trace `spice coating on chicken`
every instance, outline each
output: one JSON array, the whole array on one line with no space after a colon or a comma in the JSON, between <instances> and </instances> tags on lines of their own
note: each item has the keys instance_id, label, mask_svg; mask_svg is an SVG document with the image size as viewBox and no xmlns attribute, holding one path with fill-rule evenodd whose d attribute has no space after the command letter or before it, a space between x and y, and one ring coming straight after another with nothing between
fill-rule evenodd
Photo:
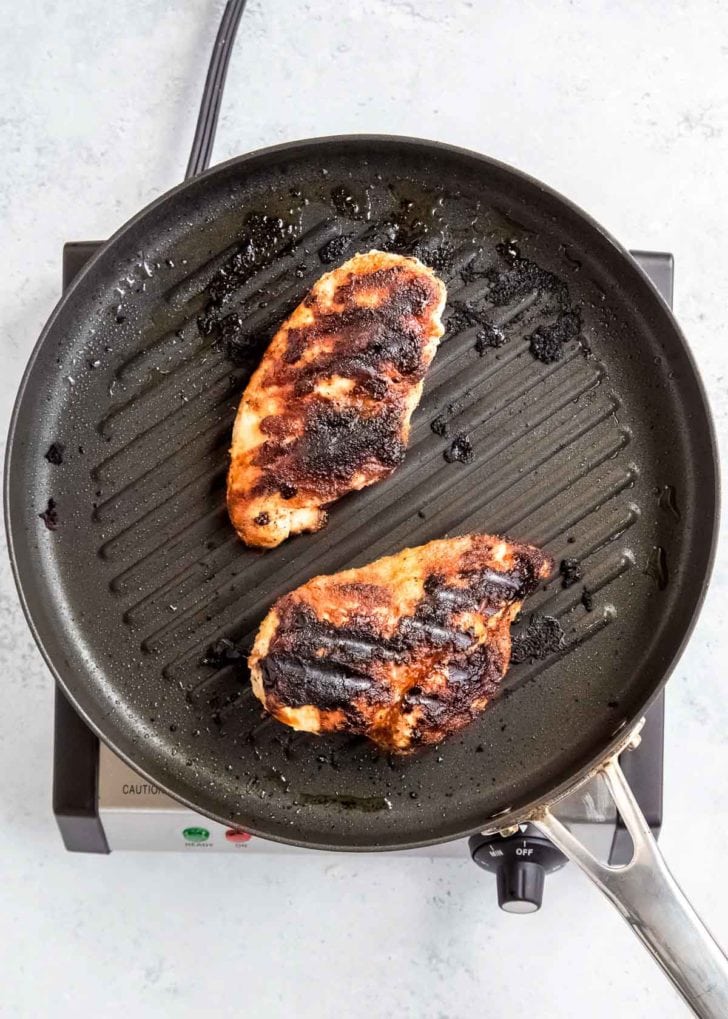
<instances>
[{"instance_id":1,"label":"spice coating on chicken","mask_svg":"<svg viewBox=\"0 0 728 1019\"><path fill-rule=\"evenodd\" d=\"M553 569L553 561L538 548L496 536L477 534L434 541L376 561L367 566L315 578L278 600L262 622L249 660L253 692L274 717L294 728L315 733L341 731L367 736L383 749L403 753L437 742L468 724L485 709L507 670L511 651L510 625L524 600Z\"/></svg>"},{"instance_id":2,"label":"spice coating on chicken","mask_svg":"<svg viewBox=\"0 0 728 1019\"><path fill-rule=\"evenodd\" d=\"M440 318L446 299L445 285L418 259L377 251L359 254L318 280L309 293L275 335L243 394L234 423L227 491L228 512L238 535L249 545L274 548L292 534L320 529L326 523L326 506L350 491L361 489L388 476L404 458L412 414L421 397L423 381L444 330Z\"/></svg>"}]
</instances>

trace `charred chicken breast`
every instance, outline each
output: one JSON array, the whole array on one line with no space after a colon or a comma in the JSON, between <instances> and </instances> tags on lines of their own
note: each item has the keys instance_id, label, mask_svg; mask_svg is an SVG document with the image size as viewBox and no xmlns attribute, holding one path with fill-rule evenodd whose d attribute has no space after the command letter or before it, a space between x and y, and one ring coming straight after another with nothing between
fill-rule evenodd
<instances>
[{"instance_id":1,"label":"charred chicken breast","mask_svg":"<svg viewBox=\"0 0 728 1019\"><path fill-rule=\"evenodd\" d=\"M511 647L510 626L524 599L552 569L552 560L536 547L489 535L474 534L431 542L338 574L316 577L278 600L263 620L249 660L253 691L271 715L293 728L313 732L343 731L364 735L386 750L402 753L433 743L462 728L486 708L508 667Z\"/></svg>"},{"instance_id":2,"label":"charred chicken breast","mask_svg":"<svg viewBox=\"0 0 728 1019\"><path fill-rule=\"evenodd\" d=\"M234 423L227 491L229 516L240 537L249 545L274 548L292 534L320 529L326 522L326 506L352 490L358 490L388 476L403 459L409 436L411 416L421 397L424 378L444 329L440 318L446 299L445 285L419 260L377 250L355 256L340 267L322 277L275 335L244 393Z\"/></svg>"}]
</instances>

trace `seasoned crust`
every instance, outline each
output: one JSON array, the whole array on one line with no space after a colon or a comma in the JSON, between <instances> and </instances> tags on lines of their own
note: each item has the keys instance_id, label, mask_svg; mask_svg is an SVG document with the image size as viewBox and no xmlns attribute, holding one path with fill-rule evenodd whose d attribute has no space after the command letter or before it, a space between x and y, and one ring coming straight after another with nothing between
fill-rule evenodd
<instances>
[{"instance_id":1,"label":"seasoned crust","mask_svg":"<svg viewBox=\"0 0 728 1019\"><path fill-rule=\"evenodd\" d=\"M489 535L470 535L431 542L387 557L361 568L315 578L278 600L262 623L249 660L254 692L271 714L292 727L313 732L344 731L367 736L384 749L402 753L436 742L467 724L487 706L507 669L510 656L510 625L525 598L554 567L549 557L536 547Z\"/></svg>"},{"instance_id":2,"label":"seasoned crust","mask_svg":"<svg viewBox=\"0 0 728 1019\"><path fill-rule=\"evenodd\" d=\"M245 543L272 548L294 532L318 530L326 521L326 506L349 491L360 489L389 475L404 458L412 413L420 399L424 376L434 356L443 329L440 319L446 296L445 286L418 259L376 251L356 255L338 269L323 276L276 334L245 391L235 421L228 478L228 510L234 526Z\"/></svg>"}]
</instances>

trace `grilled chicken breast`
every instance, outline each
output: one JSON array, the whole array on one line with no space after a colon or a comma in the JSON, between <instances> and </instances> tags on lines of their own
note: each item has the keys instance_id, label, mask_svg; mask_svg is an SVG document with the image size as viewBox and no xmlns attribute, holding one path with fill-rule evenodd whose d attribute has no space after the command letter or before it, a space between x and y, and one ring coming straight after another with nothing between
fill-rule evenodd
<instances>
[{"instance_id":1,"label":"grilled chicken breast","mask_svg":"<svg viewBox=\"0 0 728 1019\"><path fill-rule=\"evenodd\" d=\"M344 731L367 736L383 749L403 753L437 742L466 725L486 708L508 667L511 647L510 626L524 599L553 568L552 560L536 547L488 535L476 534L435 541L331 576L319 576L279 599L261 623L249 661L253 691L272 716L294 728L314 732Z\"/></svg>"},{"instance_id":2,"label":"grilled chicken breast","mask_svg":"<svg viewBox=\"0 0 728 1019\"><path fill-rule=\"evenodd\" d=\"M440 317L446 300L446 287L417 259L376 251L355 256L340 267L322 277L275 335L243 395L234 424L227 492L229 516L240 537L251 546L274 547L296 532L319 530L326 522L326 506L348 492L366 487L388 476L404 457L412 413L420 399L425 374L434 356L443 330Z\"/></svg>"}]
</instances>

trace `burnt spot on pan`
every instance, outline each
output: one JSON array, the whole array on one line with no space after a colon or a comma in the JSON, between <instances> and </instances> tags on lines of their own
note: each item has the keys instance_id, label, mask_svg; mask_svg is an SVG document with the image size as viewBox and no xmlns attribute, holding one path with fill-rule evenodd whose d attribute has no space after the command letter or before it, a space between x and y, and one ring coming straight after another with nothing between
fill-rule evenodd
<instances>
[{"instance_id":1,"label":"burnt spot on pan","mask_svg":"<svg viewBox=\"0 0 728 1019\"><path fill-rule=\"evenodd\" d=\"M531 614L527 630L513 634L510 660L512 664L518 664L523 662L541 660L562 649L565 642L565 635L562 627L558 620L550 615Z\"/></svg>"},{"instance_id":2,"label":"burnt spot on pan","mask_svg":"<svg viewBox=\"0 0 728 1019\"><path fill-rule=\"evenodd\" d=\"M431 429L435 435L443 437L447 435L449 431L449 424L445 414L439 414L431 421Z\"/></svg>"},{"instance_id":3,"label":"burnt spot on pan","mask_svg":"<svg viewBox=\"0 0 728 1019\"><path fill-rule=\"evenodd\" d=\"M45 510L38 514L39 517L43 522L48 530L57 530L59 519L56 502L53 498L49 498Z\"/></svg>"},{"instance_id":4,"label":"burnt spot on pan","mask_svg":"<svg viewBox=\"0 0 728 1019\"><path fill-rule=\"evenodd\" d=\"M209 647L200 663L215 669L220 669L226 666L240 662L245 656L244 651L227 638L221 638Z\"/></svg>"},{"instance_id":5,"label":"burnt spot on pan","mask_svg":"<svg viewBox=\"0 0 728 1019\"><path fill-rule=\"evenodd\" d=\"M577 312L567 312L561 315L552 325L539 326L529 338L529 347L533 357L545 364L549 364L559 360L563 357L563 351L565 344L579 334L581 327L581 321Z\"/></svg>"},{"instance_id":6,"label":"burnt spot on pan","mask_svg":"<svg viewBox=\"0 0 728 1019\"><path fill-rule=\"evenodd\" d=\"M469 464L473 462L475 457L474 449L470 438L468 434L464 432L459 432L454 439L448 449L444 451L443 456L447 463L459 462L460 463Z\"/></svg>"},{"instance_id":7,"label":"burnt spot on pan","mask_svg":"<svg viewBox=\"0 0 728 1019\"><path fill-rule=\"evenodd\" d=\"M517 245L512 241L497 246L496 250L506 262L506 269L490 268L484 274L489 283L488 298L494 306L504 306L528 295L538 292L551 295L557 307L567 311L569 307L568 290L564 282L555 275L522 255Z\"/></svg>"},{"instance_id":8,"label":"burnt spot on pan","mask_svg":"<svg viewBox=\"0 0 728 1019\"><path fill-rule=\"evenodd\" d=\"M454 246L449 241L445 240L433 245L421 243L414 245L412 254L428 266L440 276L448 278L453 266L455 251Z\"/></svg>"},{"instance_id":9,"label":"burnt spot on pan","mask_svg":"<svg viewBox=\"0 0 728 1019\"><path fill-rule=\"evenodd\" d=\"M502 329L490 323L486 323L478 332L476 336L475 349L481 356L489 349L499 349L506 343L507 337Z\"/></svg>"},{"instance_id":10,"label":"burnt spot on pan","mask_svg":"<svg viewBox=\"0 0 728 1019\"><path fill-rule=\"evenodd\" d=\"M566 284L555 275L522 255L516 243L512 241L497 245L496 251L506 266L488 264L483 250L459 272L465 284L481 281L485 288L477 301L455 302L448 325L454 333L471 326L480 326L476 339L475 350L482 355L490 349L503 346L507 338L502 329L493 323L492 309L510 305L535 294L545 298L543 314L556 314L556 320L549 325L539 325L528 338L530 352L537 359L548 365L562 358L564 345L579 335L581 328L581 319L578 310L571 302Z\"/></svg>"},{"instance_id":11,"label":"burnt spot on pan","mask_svg":"<svg viewBox=\"0 0 728 1019\"><path fill-rule=\"evenodd\" d=\"M257 330L247 332L242 317L229 307L238 290L251 281L258 271L292 249L298 234L298 229L293 222L264 213L252 212L247 218L244 231L236 251L214 274L207 287L208 300L204 310L197 320L198 328L203 335L217 337L233 362L244 364L260 356L268 338Z\"/></svg>"},{"instance_id":12,"label":"burnt spot on pan","mask_svg":"<svg viewBox=\"0 0 728 1019\"><path fill-rule=\"evenodd\" d=\"M453 300L448 303L447 309L446 332L446 340L471 327L478 326L483 333L493 328L489 313L473 301L463 301Z\"/></svg>"},{"instance_id":13,"label":"burnt spot on pan","mask_svg":"<svg viewBox=\"0 0 728 1019\"><path fill-rule=\"evenodd\" d=\"M582 577L582 573L581 566L578 560L573 558L566 558L561 560L559 569L562 579L562 587L567 588L579 581Z\"/></svg>"},{"instance_id":14,"label":"burnt spot on pan","mask_svg":"<svg viewBox=\"0 0 728 1019\"><path fill-rule=\"evenodd\" d=\"M324 245L318 252L320 261L325 265L329 265L339 260L349 248L353 239L353 235L349 234L343 234L333 238Z\"/></svg>"},{"instance_id":15,"label":"burnt spot on pan","mask_svg":"<svg viewBox=\"0 0 728 1019\"><path fill-rule=\"evenodd\" d=\"M53 441L44 455L45 459L51 464L55 466L59 466L63 463L65 447L62 443Z\"/></svg>"},{"instance_id":16,"label":"burnt spot on pan","mask_svg":"<svg viewBox=\"0 0 728 1019\"><path fill-rule=\"evenodd\" d=\"M450 433L450 419L460 412L462 406L460 400L453 400L448 403L443 411L438 414L431 422L430 426L433 433L441 437L447 437Z\"/></svg>"},{"instance_id":17,"label":"burnt spot on pan","mask_svg":"<svg viewBox=\"0 0 728 1019\"><path fill-rule=\"evenodd\" d=\"M446 227L441 198L427 194L400 197L398 206L385 217L370 227L363 236L362 244L382 250L417 257L437 271L445 271L450 268L454 252L451 243L445 236Z\"/></svg>"},{"instance_id":18,"label":"burnt spot on pan","mask_svg":"<svg viewBox=\"0 0 728 1019\"><path fill-rule=\"evenodd\" d=\"M220 306L226 303L234 290L250 280L261 267L268 264L292 247L296 234L296 230L293 224L280 218L263 213L253 212L247 218L244 232L237 251L214 275L208 286L209 297L216 305Z\"/></svg>"}]
</instances>

